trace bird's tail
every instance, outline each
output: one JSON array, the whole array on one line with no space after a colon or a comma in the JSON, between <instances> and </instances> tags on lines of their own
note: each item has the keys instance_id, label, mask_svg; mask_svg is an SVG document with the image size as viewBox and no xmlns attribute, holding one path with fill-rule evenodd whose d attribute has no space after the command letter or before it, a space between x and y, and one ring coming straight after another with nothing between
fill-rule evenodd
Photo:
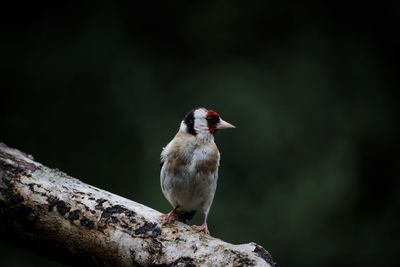
<instances>
[{"instance_id":1,"label":"bird's tail","mask_svg":"<svg viewBox=\"0 0 400 267\"><path fill-rule=\"evenodd\" d=\"M196 212L197 211L181 211L177 210L177 216L178 220L184 223L186 223L191 220L194 216Z\"/></svg>"}]
</instances>

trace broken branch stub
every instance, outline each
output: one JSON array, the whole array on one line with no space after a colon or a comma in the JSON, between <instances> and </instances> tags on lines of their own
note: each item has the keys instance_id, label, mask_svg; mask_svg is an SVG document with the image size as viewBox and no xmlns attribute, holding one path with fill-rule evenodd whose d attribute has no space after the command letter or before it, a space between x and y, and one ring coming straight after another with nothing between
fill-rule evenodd
<instances>
[{"instance_id":1,"label":"broken branch stub","mask_svg":"<svg viewBox=\"0 0 400 267\"><path fill-rule=\"evenodd\" d=\"M67 175L59 170L48 168L34 161L32 157L0 143L0 231L1 241L29 249L46 257L63 263L75 265L112 266L277 266L265 249L254 243L233 245L207 235L194 232L189 226L179 222L164 226L161 221L161 213L143 205L84 183Z\"/></svg>"}]
</instances>

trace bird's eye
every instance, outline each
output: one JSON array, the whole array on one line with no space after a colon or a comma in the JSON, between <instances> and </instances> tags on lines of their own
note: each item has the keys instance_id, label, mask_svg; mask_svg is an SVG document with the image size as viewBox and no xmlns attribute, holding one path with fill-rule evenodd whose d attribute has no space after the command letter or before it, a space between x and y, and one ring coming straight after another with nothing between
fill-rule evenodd
<instances>
[{"instance_id":1,"label":"bird's eye","mask_svg":"<svg viewBox=\"0 0 400 267\"><path fill-rule=\"evenodd\" d=\"M213 125L217 124L220 120L220 118L216 116L209 116L211 117L207 117L206 119L209 124Z\"/></svg>"}]
</instances>

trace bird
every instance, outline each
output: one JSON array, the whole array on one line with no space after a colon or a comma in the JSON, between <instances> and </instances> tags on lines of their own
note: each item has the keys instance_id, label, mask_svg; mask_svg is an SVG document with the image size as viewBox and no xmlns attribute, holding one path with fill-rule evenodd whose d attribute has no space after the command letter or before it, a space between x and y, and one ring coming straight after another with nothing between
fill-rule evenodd
<instances>
[{"instance_id":1,"label":"bird","mask_svg":"<svg viewBox=\"0 0 400 267\"><path fill-rule=\"evenodd\" d=\"M161 189L163 194L173 208L172 211L162 216L164 224L168 224L176 220L186 222L193 218L196 211L202 212L204 216L204 220L202 225L192 225L193 230L207 234L210 234L207 224L208 215L215 195L217 185L219 164L220 160L220 153L214 141L215 135L219 130L233 128L237 127L223 120L216 111L202 107L197 107L188 112L181 122L178 131L172 140L163 148L161 153L160 174Z\"/></svg>"}]
</instances>

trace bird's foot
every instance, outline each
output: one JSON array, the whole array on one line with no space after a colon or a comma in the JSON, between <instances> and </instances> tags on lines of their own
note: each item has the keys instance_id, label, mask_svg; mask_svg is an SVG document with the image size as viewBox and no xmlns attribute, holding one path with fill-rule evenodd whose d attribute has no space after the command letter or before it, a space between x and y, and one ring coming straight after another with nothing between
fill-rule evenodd
<instances>
[{"instance_id":1,"label":"bird's foot","mask_svg":"<svg viewBox=\"0 0 400 267\"><path fill-rule=\"evenodd\" d=\"M163 219L163 224L167 224L171 223L177 219L177 215L175 211L175 209L170 212L166 214L161 215L162 221Z\"/></svg>"},{"instance_id":2,"label":"bird's foot","mask_svg":"<svg viewBox=\"0 0 400 267\"><path fill-rule=\"evenodd\" d=\"M208 234L210 234L208 228L207 224L205 223L199 226L197 225L193 225L191 226L194 231L203 233Z\"/></svg>"}]
</instances>

